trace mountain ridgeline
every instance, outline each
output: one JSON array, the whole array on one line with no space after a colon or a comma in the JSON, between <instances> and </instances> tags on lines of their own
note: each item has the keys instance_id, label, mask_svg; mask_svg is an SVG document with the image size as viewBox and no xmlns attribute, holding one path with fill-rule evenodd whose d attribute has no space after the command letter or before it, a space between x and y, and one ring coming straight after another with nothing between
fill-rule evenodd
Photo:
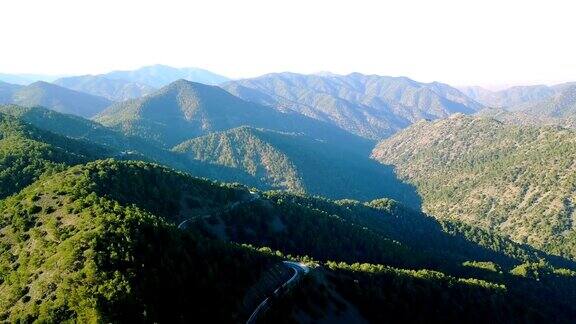
<instances>
[{"instance_id":1,"label":"mountain ridgeline","mask_svg":"<svg viewBox=\"0 0 576 324\"><path fill-rule=\"evenodd\" d=\"M98 145L94 145L39 129L17 118L0 113L0 199L15 193L37 180L41 175L56 172L63 170L69 165L88 162L95 159L113 156L113 151Z\"/></svg>"},{"instance_id":2,"label":"mountain ridgeline","mask_svg":"<svg viewBox=\"0 0 576 324\"><path fill-rule=\"evenodd\" d=\"M532 86L515 86L497 91L493 91L480 87L465 87L461 88L461 91L474 100L486 106L494 108L507 108L538 101L546 99L554 95L558 91L554 87L550 87L545 85L534 85Z\"/></svg>"},{"instance_id":3,"label":"mountain ridgeline","mask_svg":"<svg viewBox=\"0 0 576 324\"><path fill-rule=\"evenodd\" d=\"M538 117L551 118L572 118L576 117L576 84L568 85L563 87L554 95L546 99L515 108L514 111L520 111L524 113Z\"/></svg>"},{"instance_id":4,"label":"mountain ridgeline","mask_svg":"<svg viewBox=\"0 0 576 324\"><path fill-rule=\"evenodd\" d=\"M97 117L97 121L129 137L139 138L167 150L186 160L184 168L195 174L226 181L237 181L255 186L262 189L286 189L337 198L348 197L365 200L369 200L384 196L392 197L415 207L419 206L417 197L410 187L398 181L391 169L376 163L368 158L373 142L347 132L333 125L292 112L280 112L271 108L242 100L217 87L180 80L146 97L113 105Z\"/></svg>"},{"instance_id":5,"label":"mountain ridgeline","mask_svg":"<svg viewBox=\"0 0 576 324\"><path fill-rule=\"evenodd\" d=\"M62 114L39 107L27 108L16 106L0 106L0 112L13 116L44 130L82 141L87 145L93 145L106 148L113 152L109 156L124 159L137 159L161 163L192 174L222 181L242 183L262 189L279 189L325 196L332 198L350 198L369 200L384 197L391 197L419 209L419 199L412 187L403 183L397 179L392 169L367 158L369 146L353 137L352 143L361 143L352 147L329 141L318 140L302 134L288 133L244 127L211 134L185 141L172 149L159 147L140 137L126 135L118 131L79 117Z\"/></svg>"},{"instance_id":6,"label":"mountain ridgeline","mask_svg":"<svg viewBox=\"0 0 576 324\"><path fill-rule=\"evenodd\" d=\"M508 124L519 125L530 125L534 126L549 125L555 125L567 128L576 128L576 84L572 83L558 85L553 87L555 93L544 99L525 103L517 106L506 108L486 109L479 112L479 115L491 117Z\"/></svg>"},{"instance_id":7,"label":"mountain ridgeline","mask_svg":"<svg viewBox=\"0 0 576 324\"><path fill-rule=\"evenodd\" d=\"M177 68L164 65L153 65L151 66L146 66L135 70L121 71L113 71L102 75L105 79L122 80L147 85L156 88L160 88L180 79L211 85L216 85L229 80L229 79L223 76L204 69L196 68Z\"/></svg>"},{"instance_id":8,"label":"mountain ridgeline","mask_svg":"<svg viewBox=\"0 0 576 324\"><path fill-rule=\"evenodd\" d=\"M493 91L477 86L465 87L461 87L460 90L472 99L477 101L488 107L495 108L511 108L514 110L518 107L544 101L554 96L559 94L567 88L576 85L574 82L569 82L553 85L554 86L542 85L514 86L498 91Z\"/></svg>"},{"instance_id":9,"label":"mountain ridgeline","mask_svg":"<svg viewBox=\"0 0 576 324\"><path fill-rule=\"evenodd\" d=\"M246 100L270 106L282 111L293 111L332 124L357 135L373 139L382 139L420 119L433 119L442 118L457 112L471 114L481 109L482 105L470 99L458 90L442 83L420 83L405 77L388 77L355 73L348 75L304 75L292 73L275 73L255 78L235 81L223 84L227 91Z\"/></svg>"},{"instance_id":10,"label":"mountain ridgeline","mask_svg":"<svg viewBox=\"0 0 576 324\"><path fill-rule=\"evenodd\" d=\"M72 114L87 118L91 117L102 111L112 103L109 100L104 98L72 90L50 83L39 81L26 86L18 86L2 83L0 83L0 104L14 104L27 107L40 106L46 107L61 113Z\"/></svg>"},{"instance_id":11,"label":"mountain ridgeline","mask_svg":"<svg viewBox=\"0 0 576 324\"><path fill-rule=\"evenodd\" d=\"M112 105L98 116L95 120L105 125L119 130L127 134L141 137L165 147L171 147L191 138L201 136L216 131L220 131L242 126L249 126L281 131L304 133L309 136L322 140L340 141L344 144L365 149L371 145L370 141L352 135L338 128L295 113L281 113L271 108L245 101L230 94L218 87L183 80L179 80L146 97Z\"/></svg>"},{"instance_id":12,"label":"mountain ridgeline","mask_svg":"<svg viewBox=\"0 0 576 324\"><path fill-rule=\"evenodd\" d=\"M118 79L111 79L98 75L84 75L86 76L65 77L54 81L54 84L77 91L97 96L103 97L111 101L123 101L144 96L151 93L156 90L154 87L145 84Z\"/></svg>"},{"instance_id":13,"label":"mountain ridgeline","mask_svg":"<svg viewBox=\"0 0 576 324\"><path fill-rule=\"evenodd\" d=\"M338 199L354 197L363 200L371 200L382 197L389 197L403 202L415 208L420 208L419 198L412 187L399 181L391 168L377 163L364 155L330 141L321 141L301 134L287 133L247 127L242 127L223 132L214 133L186 141L175 147L173 151L183 154L192 161L200 161L234 170L234 174L248 174L253 180L238 178L233 180L267 189L279 189L302 193L309 193ZM203 173L200 169L195 174L217 179L232 180L223 178L223 174Z\"/></svg>"}]
</instances>

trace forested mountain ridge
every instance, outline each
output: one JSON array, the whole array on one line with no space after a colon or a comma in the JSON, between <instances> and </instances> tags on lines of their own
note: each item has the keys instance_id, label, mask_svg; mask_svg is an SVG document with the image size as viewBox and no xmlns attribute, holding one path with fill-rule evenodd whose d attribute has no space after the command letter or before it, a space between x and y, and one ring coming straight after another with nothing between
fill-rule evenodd
<instances>
[{"instance_id":1,"label":"forested mountain ridge","mask_svg":"<svg viewBox=\"0 0 576 324\"><path fill-rule=\"evenodd\" d=\"M536 127L507 125L490 118L468 117L457 115L448 119L435 122L422 122L414 125L378 145L373 152L373 157L384 163L394 165L400 177L415 185L423 200L423 208L430 214L440 218L455 219L509 236L515 241L529 244L545 251L574 259L576 258L576 234L573 220L575 216L573 211L575 178L573 156L576 151L576 132L556 127Z\"/></svg>"},{"instance_id":2,"label":"forested mountain ridge","mask_svg":"<svg viewBox=\"0 0 576 324\"><path fill-rule=\"evenodd\" d=\"M0 80L0 104L9 103L12 101L12 97L14 93L18 90L24 86L19 85L2 82Z\"/></svg>"},{"instance_id":3,"label":"forested mountain ridge","mask_svg":"<svg viewBox=\"0 0 576 324\"><path fill-rule=\"evenodd\" d=\"M348 201L338 202L271 192L255 199L247 189L200 180L153 164L107 160L73 167L58 174L42 178L18 194L0 202L0 291L1 319L8 321L124 321L138 319L143 321L216 319L225 322L243 321L248 317L240 302L263 271L286 253L311 256L323 265L302 287L312 298L299 301L308 303L299 316L326 316L356 307L361 317L377 322L382 316L381 307L386 304L388 318L413 318L417 314L430 320L465 318L479 309L487 310L476 316L490 320L554 318L561 322L573 316L576 310L568 302L575 290L570 270L553 268L546 260L518 245L516 253L505 256L503 247L515 244L493 245L482 258L491 262L460 262L476 255L473 242L463 237L463 232L446 233L431 220L418 223L423 216L388 201L376 201L366 205ZM441 254L431 253L436 247L426 246L426 239L444 237L429 243L444 247ZM257 251L237 243L248 243L281 250L274 253L268 248ZM425 265L447 271L409 270L399 268L417 269ZM276 311L291 319L293 313L279 306ZM189 226L179 229L175 226L188 218ZM407 309L401 306L412 300L421 300ZM383 304L383 296L397 296ZM388 265L360 264L354 262L384 263ZM340 306L335 310L327 306L335 303ZM453 244L462 238L467 244Z\"/></svg>"},{"instance_id":4,"label":"forested mountain ridge","mask_svg":"<svg viewBox=\"0 0 576 324\"><path fill-rule=\"evenodd\" d=\"M442 83L420 83L405 77L389 77L356 73L345 75L304 75L292 73L274 73L251 79L232 81L221 85L229 92L244 99L273 107L285 111L295 111L316 119L331 123L355 134L373 139L382 139L420 119L433 119L442 118L457 112L470 114L480 110L483 106L467 97L458 90Z\"/></svg>"},{"instance_id":5,"label":"forested mountain ridge","mask_svg":"<svg viewBox=\"0 0 576 324\"><path fill-rule=\"evenodd\" d=\"M146 97L112 105L94 119L98 122L121 131L128 135L138 136L163 147L169 148L191 138L201 136L216 131L221 131L242 126L248 126L288 132L304 133L308 136L322 140L338 141L343 145L348 145L351 149L366 150L372 145L370 141L360 138L331 125L304 116L296 113L282 113L270 108L246 101L234 96L218 87L183 80L179 80Z\"/></svg>"},{"instance_id":6,"label":"forested mountain ridge","mask_svg":"<svg viewBox=\"0 0 576 324\"><path fill-rule=\"evenodd\" d=\"M72 90L50 83L39 81L26 86L17 86L6 84L0 84L0 104L13 104L30 107L35 106L43 106L62 113L72 114L88 118L97 114L111 104L111 101L104 98Z\"/></svg>"},{"instance_id":7,"label":"forested mountain ridge","mask_svg":"<svg viewBox=\"0 0 576 324\"><path fill-rule=\"evenodd\" d=\"M242 127L222 132L213 133L186 141L175 147L172 151L180 153L192 160L222 166L229 170L237 170L252 176L254 180L248 181L238 178L234 180L264 189L279 189L302 193L308 193L335 199L352 198L365 201L383 197L393 198L417 209L420 207L419 198L411 187L398 180L392 169L379 164L368 158L365 154L330 141L321 141L302 134L287 133L247 127ZM202 173L202 170L195 170L195 174L222 180L232 180L219 174Z\"/></svg>"},{"instance_id":8,"label":"forested mountain ridge","mask_svg":"<svg viewBox=\"0 0 576 324\"><path fill-rule=\"evenodd\" d=\"M492 117L505 123L519 125L531 125L535 126L546 125L555 125L573 129L576 128L576 84L572 83L567 83L552 87L556 92L548 98L504 109L486 109L479 112L479 115Z\"/></svg>"},{"instance_id":9,"label":"forested mountain ridge","mask_svg":"<svg viewBox=\"0 0 576 324\"><path fill-rule=\"evenodd\" d=\"M571 84L563 87L554 95L547 99L514 108L513 111L520 111L524 113L538 117L561 118L576 117L576 84Z\"/></svg>"},{"instance_id":10,"label":"forested mountain ridge","mask_svg":"<svg viewBox=\"0 0 576 324\"><path fill-rule=\"evenodd\" d=\"M538 102L545 101L561 93L566 88L575 85L573 81L550 86L546 85L513 86L508 88L496 91L489 90L478 86L459 87L459 89L469 97L488 107L510 109L515 110L519 107L528 105L532 105Z\"/></svg>"},{"instance_id":11,"label":"forested mountain ridge","mask_svg":"<svg viewBox=\"0 0 576 324\"><path fill-rule=\"evenodd\" d=\"M304 192L304 187L296 167L285 154L260 137L262 131L245 126L219 133L213 133L186 141L174 147L173 151L186 155L191 159L238 169L253 176L260 186L264 185L270 188L290 190L296 192Z\"/></svg>"},{"instance_id":12,"label":"forested mountain ridge","mask_svg":"<svg viewBox=\"0 0 576 324\"><path fill-rule=\"evenodd\" d=\"M85 167L77 167L43 180L1 203L0 270L0 318L8 322L33 321L60 322L70 320L83 322L184 321L191 319L214 319L225 322L237 322L244 316L239 305L245 292L258 278L260 272L276 259L233 245L227 245L177 230L169 218L158 217L167 209L156 206L156 215L147 211L145 201L135 205L122 204L122 190L126 185L134 187L138 181L147 183L143 188L160 190L156 194L164 195L170 184L175 194L194 194L190 199L201 199L205 205L219 204L234 197L234 189L209 190L213 185L204 181L189 182L186 188L180 179L151 166L141 168L142 177L128 172L120 176L113 171L123 166L113 164L91 164ZM152 199L150 190L138 198ZM230 268L234 268L234 276L229 275ZM150 181L157 178L161 183Z\"/></svg>"},{"instance_id":13,"label":"forested mountain ridge","mask_svg":"<svg viewBox=\"0 0 576 324\"><path fill-rule=\"evenodd\" d=\"M530 86L515 86L505 89L497 91L493 91L480 87L461 87L461 91L474 100L481 103L486 106L494 108L507 108L538 101L549 98L557 92L555 88L544 85L534 85Z\"/></svg>"},{"instance_id":14,"label":"forested mountain ridge","mask_svg":"<svg viewBox=\"0 0 576 324\"><path fill-rule=\"evenodd\" d=\"M412 188L398 180L391 169L369 159L363 146L353 147L317 140L302 134L283 133L261 129L243 127L188 140L171 150L165 149L151 144L142 138L126 135L97 123L77 116L61 114L54 111L39 107L0 106L0 112L13 116L36 127L71 138L84 141L87 146L92 145L105 147L115 152L112 156L123 159L136 159L157 162L195 175L228 182L238 182L262 189L286 189L297 192L321 195L332 198L350 198L368 200L387 196L398 200L419 209L419 199Z\"/></svg>"},{"instance_id":15,"label":"forested mountain ridge","mask_svg":"<svg viewBox=\"0 0 576 324\"><path fill-rule=\"evenodd\" d=\"M118 79L110 79L100 75L86 75L82 76L78 76L61 78L54 81L53 83L60 86L77 91L86 93L97 96L103 97L111 101L123 101L144 96L151 93L156 90L156 89L149 85Z\"/></svg>"},{"instance_id":16,"label":"forested mountain ridge","mask_svg":"<svg viewBox=\"0 0 576 324\"><path fill-rule=\"evenodd\" d=\"M112 150L96 145L92 145L86 142L72 139L39 129L11 116L0 113L0 199L17 192L38 179L43 173L51 173L63 170L67 166L90 161L96 159L114 155Z\"/></svg>"},{"instance_id":17,"label":"forested mountain ridge","mask_svg":"<svg viewBox=\"0 0 576 324\"><path fill-rule=\"evenodd\" d=\"M99 146L104 147L114 152L114 157L125 159L134 159L143 160L165 164L177 169L184 170L189 166L185 161L172 152L155 146L138 137L130 137L93 121L77 116L67 114L63 114L41 107L23 107L12 105L0 105L0 112L17 118L23 122L30 124L40 129L73 139L79 140L84 142L86 146Z\"/></svg>"}]
</instances>

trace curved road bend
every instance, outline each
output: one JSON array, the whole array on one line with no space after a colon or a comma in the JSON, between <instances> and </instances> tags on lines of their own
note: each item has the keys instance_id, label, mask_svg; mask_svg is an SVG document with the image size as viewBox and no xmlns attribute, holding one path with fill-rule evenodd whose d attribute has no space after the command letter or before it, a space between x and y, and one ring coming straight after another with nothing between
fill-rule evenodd
<instances>
[{"instance_id":1,"label":"curved road bend","mask_svg":"<svg viewBox=\"0 0 576 324\"><path fill-rule=\"evenodd\" d=\"M291 285L303 275L307 274L309 271L309 267L301 263L290 261L283 261L283 264L294 271L294 275L274 291L273 295L277 297L281 294L280 290ZM246 322L248 324L253 324L270 306L270 297L266 297L257 307ZM250 198L243 201L231 203L233 204L219 212L225 212L236 208L244 204L250 203L261 198L258 192L250 190ZM198 217L206 218L212 215L205 215L203 216L197 216L186 219L177 226L178 229L182 229L187 222Z\"/></svg>"},{"instance_id":2,"label":"curved road bend","mask_svg":"<svg viewBox=\"0 0 576 324\"><path fill-rule=\"evenodd\" d=\"M234 209L244 204L250 203L260 198L260 194L258 192L250 190L249 192L250 196L251 197L242 201L237 201L231 204L226 208L225 209L220 211L220 213L226 212ZM196 216L188 218L179 223L177 227L179 229L183 229L183 227L187 222L191 220L199 217L203 218L207 218L211 216L212 215L205 215L203 216Z\"/></svg>"},{"instance_id":3,"label":"curved road bend","mask_svg":"<svg viewBox=\"0 0 576 324\"><path fill-rule=\"evenodd\" d=\"M302 276L309 272L309 268L305 265L301 263L290 261L283 261L283 264L294 271L294 275L289 279L281 285L274 291L273 296L277 297L281 294L281 289L293 284L297 280ZM251 315L245 324L252 324L256 323L257 319L263 315L266 312L270 306L270 297L266 297L257 307Z\"/></svg>"}]
</instances>

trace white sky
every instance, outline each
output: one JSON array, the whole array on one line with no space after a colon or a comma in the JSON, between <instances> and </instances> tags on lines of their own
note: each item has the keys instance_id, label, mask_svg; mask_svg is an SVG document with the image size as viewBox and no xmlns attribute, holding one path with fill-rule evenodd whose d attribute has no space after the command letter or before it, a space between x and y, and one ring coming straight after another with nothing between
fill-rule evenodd
<instances>
[{"instance_id":1,"label":"white sky","mask_svg":"<svg viewBox=\"0 0 576 324\"><path fill-rule=\"evenodd\" d=\"M162 1L100 0L0 0L0 72L10 73L80 74L105 72L115 69L130 69L158 63L175 66L193 66L205 68L234 78L254 76L270 72L285 71L308 73L327 71L338 73L360 72L387 75L405 75L420 81L442 81L456 85L471 84L492 85L526 83L552 83L576 79L576 2L555 0L538 1L492 0L399 0L395 1L251 0Z\"/></svg>"}]
</instances>

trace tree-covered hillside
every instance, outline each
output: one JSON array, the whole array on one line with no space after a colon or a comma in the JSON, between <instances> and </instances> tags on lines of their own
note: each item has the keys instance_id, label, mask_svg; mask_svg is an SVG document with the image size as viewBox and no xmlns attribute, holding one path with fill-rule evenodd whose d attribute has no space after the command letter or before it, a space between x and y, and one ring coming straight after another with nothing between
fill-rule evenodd
<instances>
[{"instance_id":1,"label":"tree-covered hillside","mask_svg":"<svg viewBox=\"0 0 576 324\"><path fill-rule=\"evenodd\" d=\"M236 195L233 189L220 188L204 181L182 182L187 179L157 167L142 164L126 165L111 163L96 163L83 167L76 167L55 176L44 179L0 204L0 292L0 317L7 322L60 322L72 320L87 323L110 322L188 322L192 320L215 320L221 322L236 322L243 318L241 303L244 293L258 278L260 271L276 259L244 248L205 239L176 229L169 218L158 217L170 207L165 205L154 215L146 209L154 209L151 200L173 197L172 193L177 188L187 206L193 209L195 201L200 201L204 207L223 203ZM137 197L130 197L136 204L124 204L124 186L135 186L139 182L145 182L147 190Z\"/></svg>"},{"instance_id":2,"label":"tree-covered hillside","mask_svg":"<svg viewBox=\"0 0 576 324\"><path fill-rule=\"evenodd\" d=\"M387 197L401 201L415 208L419 208L419 198L411 187L398 180L391 168L378 164L364 155L349 147L315 139L302 134L286 133L246 127L242 127L223 132L211 134L189 140L175 147L173 151L181 153L193 160L225 167L222 174L203 173L200 169L193 173L216 179L232 180L228 178L230 168L240 175L249 174L253 179L246 179L239 176L235 180L265 189L280 189L303 193L309 193L330 198L351 198L365 200Z\"/></svg>"},{"instance_id":3,"label":"tree-covered hillside","mask_svg":"<svg viewBox=\"0 0 576 324\"><path fill-rule=\"evenodd\" d=\"M493 119L472 117L456 116L437 122L421 122L379 144L373 152L373 157L384 163L394 165L400 176L415 185L422 197L424 210L439 218L455 219L509 236L515 241L529 244L545 251L575 259L576 255L576 234L574 226L574 189L576 184L574 176L576 144L576 132L556 127L535 127L506 125Z\"/></svg>"},{"instance_id":4,"label":"tree-covered hillside","mask_svg":"<svg viewBox=\"0 0 576 324\"><path fill-rule=\"evenodd\" d=\"M77 140L70 139L47 131L41 130L16 118L0 113L0 199L18 191L33 182L43 174L63 170L66 166L114 155L113 151L100 146Z\"/></svg>"},{"instance_id":5,"label":"tree-covered hillside","mask_svg":"<svg viewBox=\"0 0 576 324\"><path fill-rule=\"evenodd\" d=\"M125 137L120 133L112 130L88 119L73 115L60 113L40 106L30 107L25 107L14 105L0 105L0 113L12 116L41 129L68 137L94 142L102 145L122 149L128 148Z\"/></svg>"},{"instance_id":6,"label":"tree-covered hillside","mask_svg":"<svg viewBox=\"0 0 576 324\"><path fill-rule=\"evenodd\" d=\"M561 322L575 314L570 302L574 289L571 270L559 268L552 259L510 242L485 248L486 254L472 254L474 241L464 237L462 232L449 233L421 218L426 217L391 201L376 201L370 204L332 201L272 192L264 194L252 193L243 187L224 185L198 179L153 164L107 160L73 167L58 174L44 177L19 193L0 202L0 315L4 321L40 321L123 322L136 320L147 322L189 322L193 320L244 321L253 309L245 309L245 298L262 273L278 261L284 253L310 260L307 254L321 264L301 286L309 298L296 301L294 307L306 302L299 316L315 316L337 312L330 305L359 310L356 319L380 320L383 316L381 302L386 299L389 318L410 318L419 313L432 320L469 315L482 308L486 320L504 321L516 318L553 318ZM283 299L271 305L290 319L295 314L281 305ZM446 245L440 240L425 248L427 238L445 236ZM443 271L406 270L402 267L413 269L429 267ZM417 301L410 309L401 306L407 301ZM514 246L518 253L509 253L507 246ZM361 266L355 262L384 263ZM262 249L256 249L239 243L249 243ZM276 253L265 246L280 250ZM388 300L383 296L398 296Z\"/></svg>"},{"instance_id":7,"label":"tree-covered hillside","mask_svg":"<svg viewBox=\"0 0 576 324\"><path fill-rule=\"evenodd\" d=\"M213 133L186 141L174 147L173 151L180 153L192 160L197 160L239 170L238 174L248 174L254 178L252 182L257 186L268 188L285 189L297 192L304 192L304 185L296 167L287 155L259 135L267 131L245 127L242 127L223 132ZM211 176L218 178L217 174Z\"/></svg>"},{"instance_id":8,"label":"tree-covered hillside","mask_svg":"<svg viewBox=\"0 0 576 324\"><path fill-rule=\"evenodd\" d=\"M62 113L71 114L88 118L97 114L110 105L112 102L104 98L64 88L57 85L39 81L24 87L20 87L13 92L9 100L0 103L9 103L28 107L39 106L43 106Z\"/></svg>"},{"instance_id":9,"label":"tree-covered hillside","mask_svg":"<svg viewBox=\"0 0 576 324\"><path fill-rule=\"evenodd\" d=\"M214 133L184 142L171 151L156 146L139 137L128 136L97 123L77 116L63 114L40 107L26 108L12 105L0 106L0 112L13 116L42 129L64 136L85 141L114 150L116 158L146 160L164 164L195 175L230 182L238 182L262 189L283 189L335 198L350 198L368 200L383 197L391 197L416 208L419 208L419 199L411 187L399 181L391 169L383 166L367 158L363 140L360 147L334 144L330 142L316 140L304 135L261 130L244 127L220 133Z\"/></svg>"},{"instance_id":10,"label":"tree-covered hillside","mask_svg":"<svg viewBox=\"0 0 576 324\"><path fill-rule=\"evenodd\" d=\"M108 148L116 152L115 157L125 159L134 159L150 161L164 164L182 170L189 168L191 164L182 159L175 154L167 150L157 147L138 137L128 136L90 120L77 116L59 113L42 107L23 107L12 105L0 105L0 113L4 113L15 117L38 128L67 137L80 140Z\"/></svg>"}]
</instances>

